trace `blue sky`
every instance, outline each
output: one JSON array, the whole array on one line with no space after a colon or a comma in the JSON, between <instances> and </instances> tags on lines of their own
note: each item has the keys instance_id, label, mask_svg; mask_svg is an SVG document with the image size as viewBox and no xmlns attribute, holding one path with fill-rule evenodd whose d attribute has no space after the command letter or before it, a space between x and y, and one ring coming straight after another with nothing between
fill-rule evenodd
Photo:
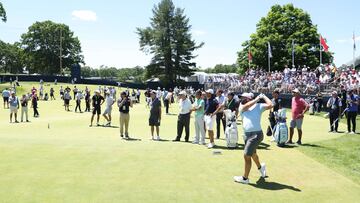
<instances>
[{"instance_id":1,"label":"blue sky","mask_svg":"<svg viewBox=\"0 0 360 203\"><path fill-rule=\"evenodd\" d=\"M148 26L152 12L153 5L161 0L102 0L60 0L56 1L44 0L21 1L17 0L1 0L7 12L8 23L0 23L0 39L11 43L19 40L21 34L26 32L28 27L36 21L50 20L69 25L71 29L80 40L86 64L95 67L102 65L121 67L132 67L138 65L144 66L149 63L151 56L146 55L139 50L138 37L135 33L136 27L143 27ZM240 50L242 42L248 39L250 34L256 31L256 24L261 17L265 16L273 4L281 4L292 3L306 11L311 15L314 24L318 25L318 30L327 40L331 51L335 52L335 62L337 66L352 60L352 34L354 30L356 36L360 36L360 24L358 14L360 6L360 1L352 0L329 0L325 1L315 0L296 0L292 1L280 0L276 1L270 0L184 0L174 0L175 5L185 9L185 13L190 19L194 38L199 42L205 42L204 47L197 51L198 56L195 60L199 66L204 68L213 66L220 63L227 64L235 63L237 57L236 52ZM360 54L360 37L357 38L357 46Z\"/></svg>"}]
</instances>

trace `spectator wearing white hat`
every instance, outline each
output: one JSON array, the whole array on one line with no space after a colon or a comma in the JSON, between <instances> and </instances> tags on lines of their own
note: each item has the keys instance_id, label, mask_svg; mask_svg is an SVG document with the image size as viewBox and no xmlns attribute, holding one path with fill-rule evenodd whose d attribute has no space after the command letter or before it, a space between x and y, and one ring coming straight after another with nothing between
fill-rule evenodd
<instances>
[{"instance_id":1,"label":"spectator wearing white hat","mask_svg":"<svg viewBox=\"0 0 360 203\"><path fill-rule=\"evenodd\" d=\"M104 97L102 97L99 90L95 90L95 94L92 98L92 103L93 109L92 114L90 127L92 127L92 125L94 118L95 114L97 114L97 126L100 126L99 122L101 111L101 105L105 102Z\"/></svg>"},{"instance_id":2,"label":"spectator wearing white hat","mask_svg":"<svg viewBox=\"0 0 360 203\"><path fill-rule=\"evenodd\" d=\"M259 158L256 152L258 146L262 141L264 136L261 127L261 115L265 110L269 110L273 108L273 105L270 99L265 96L266 95L261 94L253 100L250 93L245 93L241 95L243 99L239 108L239 111L243 121L244 139L245 144L244 149L244 153L245 167L243 176L235 176L234 179L237 182L247 184L249 183L249 178L248 178L251 168L252 159L254 161L263 179L266 175L266 171L265 164L260 164ZM265 104L258 103L259 99L264 99Z\"/></svg>"},{"instance_id":3,"label":"spectator wearing white hat","mask_svg":"<svg viewBox=\"0 0 360 203\"><path fill-rule=\"evenodd\" d=\"M184 127L185 129L185 142L187 142L189 141L190 131L190 117L192 106L191 102L190 101L187 97L187 95L185 91L181 91L179 94L179 105L180 111L178 116L177 127L177 137L172 141L176 142L180 141L182 134Z\"/></svg>"},{"instance_id":4,"label":"spectator wearing white hat","mask_svg":"<svg viewBox=\"0 0 360 203\"><path fill-rule=\"evenodd\" d=\"M27 122L29 122L28 117L28 105L29 97L28 99L27 95L24 94L21 99L20 101L21 105L21 122L23 122L23 119L25 113L26 121Z\"/></svg>"},{"instance_id":5,"label":"spectator wearing white hat","mask_svg":"<svg viewBox=\"0 0 360 203\"><path fill-rule=\"evenodd\" d=\"M111 94L110 90L107 90L105 93L106 99L105 97L105 101L106 107L104 112L103 115L107 122L105 126L111 126L112 117L111 116L112 111L112 107L115 102L115 100Z\"/></svg>"},{"instance_id":6,"label":"spectator wearing white hat","mask_svg":"<svg viewBox=\"0 0 360 203\"><path fill-rule=\"evenodd\" d=\"M12 118L14 113L14 117L15 123L18 123L17 116L17 112L19 108L19 101L17 97L16 96L14 91L12 91L10 97L9 97L10 113L10 123L12 123Z\"/></svg>"},{"instance_id":7,"label":"spectator wearing white hat","mask_svg":"<svg viewBox=\"0 0 360 203\"><path fill-rule=\"evenodd\" d=\"M300 96L300 91L296 88L292 91L293 95L291 108L292 112L292 119L290 123L290 137L287 143L287 144L291 144L293 143L292 140L294 132L294 128L296 127L298 132L298 139L297 144L301 145L302 143L302 125L304 116L306 112L309 108L309 104L302 98Z\"/></svg>"},{"instance_id":8,"label":"spectator wearing white hat","mask_svg":"<svg viewBox=\"0 0 360 203\"><path fill-rule=\"evenodd\" d=\"M330 131L328 132L338 132L338 126L339 120L341 113L340 113L342 105L341 99L338 96L337 92L335 91L332 92L332 97L330 97L327 103L327 107L329 108L329 113L330 127Z\"/></svg>"},{"instance_id":9,"label":"spectator wearing white hat","mask_svg":"<svg viewBox=\"0 0 360 203\"><path fill-rule=\"evenodd\" d=\"M208 89L206 92L206 98L207 98L205 102L205 115L204 119L205 121L205 125L209 135L210 141L209 145L208 143L208 148L212 148L215 146L214 139L214 133L213 129L216 122L216 114L214 114L216 111L219 105L215 97L213 89Z\"/></svg>"},{"instance_id":10,"label":"spectator wearing white hat","mask_svg":"<svg viewBox=\"0 0 360 203\"><path fill-rule=\"evenodd\" d=\"M78 90L77 91L77 92L75 96L76 102L76 103L75 111L76 113L78 108L81 114L82 113L81 106L81 101L83 98L83 96L82 91Z\"/></svg>"}]
</instances>

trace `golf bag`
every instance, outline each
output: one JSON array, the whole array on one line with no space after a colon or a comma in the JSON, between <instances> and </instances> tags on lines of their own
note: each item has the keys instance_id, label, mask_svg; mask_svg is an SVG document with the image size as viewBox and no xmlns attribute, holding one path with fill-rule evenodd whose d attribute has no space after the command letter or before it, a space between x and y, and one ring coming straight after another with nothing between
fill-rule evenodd
<instances>
[{"instance_id":1,"label":"golf bag","mask_svg":"<svg viewBox=\"0 0 360 203\"><path fill-rule=\"evenodd\" d=\"M284 146L288 139L288 128L286 122L286 111L287 110L283 109L280 111L282 112L276 113L276 117L277 123L274 128L274 139L278 146L282 147L283 146Z\"/></svg>"},{"instance_id":2,"label":"golf bag","mask_svg":"<svg viewBox=\"0 0 360 203\"><path fill-rule=\"evenodd\" d=\"M226 120L226 125L225 134L227 146L229 148L237 148L238 144L238 132L236 120L235 112L231 112L231 110L225 110L224 113Z\"/></svg>"}]
</instances>

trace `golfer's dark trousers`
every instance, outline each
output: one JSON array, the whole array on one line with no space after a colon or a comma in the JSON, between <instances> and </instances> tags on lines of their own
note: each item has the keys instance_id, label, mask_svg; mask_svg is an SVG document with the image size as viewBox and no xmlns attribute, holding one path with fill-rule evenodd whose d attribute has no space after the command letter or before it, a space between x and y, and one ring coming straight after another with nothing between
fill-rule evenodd
<instances>
[{"instance_id":1,"label":"golfer's dark trousers","mask_svg":"<svg viewBox=\"0 0 360 203\"><path fill-rule=\"evenodd\" d=\"M355 132L356 126L356 120L357 112L351 111L350 110L347 114L347 122L348 132L351 132L351 122L352 124L352 132Z\"/></svg>"},{"instance_id":2,"label":"golfer's dark trousers","mask_svg":"<svg viewBox=\"0 0 360 203\"><path fill-rule=\"evenodd\" d=\"M216 120L217 132L217 136L216 136L218 140L220 137L220 121L222 122L223 128L224 133L225 131L226 123L225 119L223 119L224 114L221 112L222 113L217 113L216 116Z\"/></svg>"},{"instance_id":3,"label":"golfer's dark trousers","mask_svg":"<svg viewBox=\"0 0 360 203\"><path fill-rule=\"evenodd\" d=\"M337 109L335 110L330 111L329 117L330 119L330 130L332 131L336 130L334 131L338 131L339 117L339 110ZM334 122L336 120L338 121L336 121L334 125Z\"/></svg>"},{"instance_id":4,"label":"golfer's dark trousers","mask_svg":"<svg viewBox=\"0 0 360 203\"><path fill-rule=\"evenodd\" d=\"M90 100L87 100L86 103L86 107L85 111L91 112L90 111Z\"/></svg>"},{"instance_id":5,"label":"golfer's dark trousers","mask_svg":"<svg viewBox=\"0 0 360 203\"><path fill-rule=\"evenodd\" d=\"M81 101L80 100L76 100L76 105L75 112L77 112L78 107L79 109L80 113L81 111L81 105L80 107Z\"/></svg>"},{"instance_id":6,"label":"golfer's dark trousers","mask_svg":"<svg viewBox=\"0 0 360 203\"><path fill-rule=\"evenodd\" d=\"M166 113L169 113L169 100L165 99L164 101L164 105L166 109Z\"/></svg>"},{"instance_id":7,"label":"golfer's dark trousers","mask_svg":"<svg viewBox=\"0 0 360 203\"><path fill-rule=\"evenodd\" d=\"M190 129L190 113L186 114L179 114L178 118L177 127L177 135L176 140L180 140L182 135L183 129L184 127L185 129L185 141L189 141Z\"/></svg>"},{"instance_id":8,"label":"golfer's dark trousers","mask_svg":"<svg viewBox=\"0 0 360 203\"><path fill-rule=\"evenodd\" d=\"M37 107L33 107L34 114L34 118L35 116L39 116L39 111L38 113Z\"/></svg>"}]
</instances>

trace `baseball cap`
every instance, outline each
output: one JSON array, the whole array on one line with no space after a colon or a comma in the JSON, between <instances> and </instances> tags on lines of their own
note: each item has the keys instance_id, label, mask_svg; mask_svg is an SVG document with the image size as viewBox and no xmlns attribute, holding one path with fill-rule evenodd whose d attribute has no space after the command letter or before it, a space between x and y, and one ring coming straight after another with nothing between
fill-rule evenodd
<instances>
[{"instance_id":1,"label":"baseball cap","mask_svg":"<svg viewBox=\"0 0 360 203\"><path fill-rule=\"evenodd\" d=\"M209 89L205 91L207 92L205 93L214 94L214 90L213 89Z\"/></svg>"},{"instance_id":2,"label":"baseball cap","mask_svg":"<svg viewBox=\"0 0 360 203\"><path fill-rule=\"evenodd\" d=\"M243 97L251 99L252 98L252 94L250 93L244 93L240 96Z\"/></svg>"},{"instance_id":3,"label":"baseball cap","mask_svg":"<svg viewBox=\"0 0 360 203\"><path fill-rule=\"evenodd\" d=\"M294 88L296 89L292 90L293 93L296 93L300 94L300 92L298 88Z\"/></svg>"},{"instance_id":4,"label":"baseball cap","mask_svg":"<svg viewBox=\"0 0 360 203\"><path fill-rule=\"evenodd\" d=\"M188 94L184 91L182 91L178 94L181 95L186 95Z\"/></svg>"},{"instance_id":5,"label":"baseball cap","mask_svg":"<svg viewBox=\"0 0 360 203\"><path fill-rule=\"evenodd\" d=\"M93 92L97 93L100 93L100 91L98 89Z\"/></svg>"}]
</instances>

